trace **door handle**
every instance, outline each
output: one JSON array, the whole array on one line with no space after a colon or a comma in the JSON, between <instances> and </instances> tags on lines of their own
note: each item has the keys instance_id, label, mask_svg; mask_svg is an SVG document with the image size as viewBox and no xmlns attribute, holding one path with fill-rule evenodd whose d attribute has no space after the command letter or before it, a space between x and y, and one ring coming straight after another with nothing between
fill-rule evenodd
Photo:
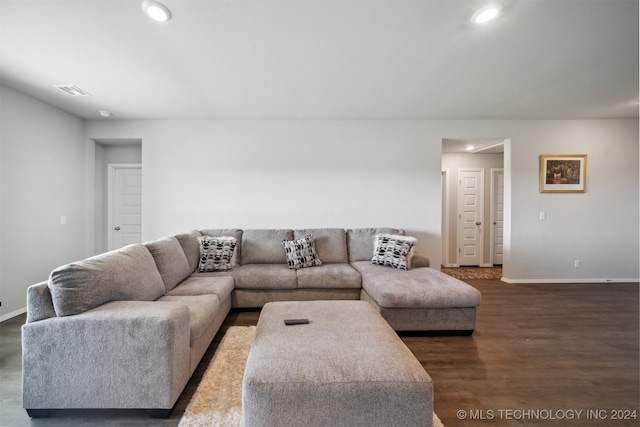
<instances>
[{"instance_id":1,"label":"door handle","mask_svg":"<svg viewBox=\"0 0 640 427\"><path fill-rule=\"evenodd\" d=\"M479 226L483 223L479 222L474 223L478 226Z\"/></svg>"},{"instance_id":2,"label":"door handle","mask_svg":"<svg viewBox=\"0 0 640 427\"><path fill-rule=\"evenodd\" d=\"M120 227L118 226L117 225L114 229L116 230L114 231L120 231Z\"/></svg>"}]
</instances>

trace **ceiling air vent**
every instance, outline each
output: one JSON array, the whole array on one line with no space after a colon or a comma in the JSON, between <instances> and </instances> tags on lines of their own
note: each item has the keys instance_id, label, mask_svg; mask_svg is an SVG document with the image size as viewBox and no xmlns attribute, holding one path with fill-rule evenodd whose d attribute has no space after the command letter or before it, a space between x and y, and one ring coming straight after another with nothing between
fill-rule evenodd
<instances>
[{"instance_id":1,"label":"ceiling air vent","mask_svg":"<svg viewBox=\"0 0 640 427\"><path fill-rule=\"evenodd\" d=\"M81 89L74 85L55 85L55 87L61 90L71 96L91 96L89 93Z\"/></svg>"}]
</instances>

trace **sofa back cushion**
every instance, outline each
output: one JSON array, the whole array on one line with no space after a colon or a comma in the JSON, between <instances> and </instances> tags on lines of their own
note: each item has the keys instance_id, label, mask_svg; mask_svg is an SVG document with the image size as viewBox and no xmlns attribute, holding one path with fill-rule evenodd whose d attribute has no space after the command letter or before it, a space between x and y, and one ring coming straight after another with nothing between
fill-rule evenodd
<instances>
[{"instance_id":1,"label":"sofa back cushion","mask_svg":"<svg viewBox=\"0 0 640 427\"><path fill-rule=\"evenodd\" d=\"M404 230L392 228L360 228L358 229L351 229L347 231L347 240L349 256L349 262L362 261L371 261L373 257L376 239L376 235L379 233L404 235Z\"/></svg>"},{"instance_id":2,"label":"sofa back cushion","mask_svg":"<svg viewBox=\"0 0 640 427\"><path fill-rule=\"evenodd\" d=\"M193 231L186 233L179 234L175 236L181 245L189 266L190 271L193 273L196 269L198 265L200 257L200 249L198 239L201 235L200 231L194 230Z\"/></svg>"},{"instance_id":3,"label":"sofa back cushion","mask_svg":"<svg viewBox=\"0 0 640 427\"><path fill-rule=\"evenodd\" d=\"M241 251L243 230L237 229L206 229L204 230L200 230L201 236L218 237L232 237L236 239L236 244L233 255L231 259L231 267L233 268L240 265ZM199 243L198 244L198 248L200 248ZM201 256L202 254L198 255Z\"/></svg>"},{"instance_id":4,"label":"sofa back cushion","mask_svg":"<svg viewBox=\"0 0 640 427\"><path fill-rule=\"evenodd\" d=\"M157 268L163 281L166 291L170 291L193 272L190 267L184 252L180 243L176 237L171 236L158 240L146 243L145 244L154 259Z\"/></svg>"},{"instance_id":5,"label":"sofa back cushion","mask_svg":"<svg viewBox=\"0 0 640 427\"><path fill-rule=\"evenodd\" d=\"M293 240L293 230L287 229L255 229L251 230L244 230L242 236L241 264L286 264L287 262L284 247L283 249L282 240Z\"/></svg>"},{"instance_id":6,"label":"sofa back cushion","mask_svg":"<svg viewBox=\"0 0 640 427\"><path fill-rule=\"evenodd\" d=\"M56 268L50 275L48 285L51 292L53 304L57 316L67 316L81 313L111 301L126 300L153 301L165 293L165 286L152 256L147 247L141 244L134 244L123 248L102 254Z\"/></svg>"},{"instance_id":7,"label":"sofa back cushion","mask_svg":"<svg viewBox=\"0 0 640 427\"><path fill-rule=\"evenodd\" d=\"M346 232L344 229L336 228L326 228L322 229L312 229L294 230L294 240L303 238L309 234L313 235L316 253L323 264L336 263L348 263L348 258Z\"/></svg>"}]
</instances>

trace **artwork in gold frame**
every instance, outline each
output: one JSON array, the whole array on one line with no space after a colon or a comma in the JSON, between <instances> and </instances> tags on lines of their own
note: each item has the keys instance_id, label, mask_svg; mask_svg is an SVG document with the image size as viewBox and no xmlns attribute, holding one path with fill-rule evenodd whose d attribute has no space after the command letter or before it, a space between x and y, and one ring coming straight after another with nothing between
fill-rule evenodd
<instances>
[{"instance_id":1,"label":"artwork in gold frame","mask_svg":"<svg viewBox=\"0 0 640 427\"><path fill-rule=\"evenodd\" d=\"M586 174L587 154L542 154L540 157L540 192L547 193L573 193L586 192Z\"/></svg>"}]
</instances>

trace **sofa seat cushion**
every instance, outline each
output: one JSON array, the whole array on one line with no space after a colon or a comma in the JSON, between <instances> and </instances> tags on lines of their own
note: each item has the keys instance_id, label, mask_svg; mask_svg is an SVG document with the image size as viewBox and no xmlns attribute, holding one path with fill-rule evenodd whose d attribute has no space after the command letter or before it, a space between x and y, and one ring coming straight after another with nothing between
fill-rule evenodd
<instances>
[{"instance_id":1,"label":"sofa seat cushion","mask_svg":"<svg viewBox=\"0 0 640 427\"><path fill-rule=\"evenodd\" d=\"M399 270L384 266L373 265L365 261L361 261L351 264L362 274L362 288L383 308L436 308L475 307L479 305L481 300L481 295L478 290L464 282L432 268L418 268L407 271Z\"/></svg>"},{"instance_id":2,"label":"sofa seat cushion","mask_svg":"<svg viewBox=\"0 0 640 427\"><path fill-rule=\"evenodd\" d=\"M176 237L171 236L158 240L146 243L145 244L155 261L158 270L163 280L166 290L169 291L192 273L183 249L180 243Z\"/></svg>"},{"instance_id":3,"label":"sofa seat cushion","mask_svg":"<svg viewBox=\"0 0 640 427\"><path fill-rule=\"evenodd\" d=\"M246 264L241 266L233 272L236 289L256 289L265 290L276 289L280 290L289 289L296 289L297 285L297 281L296 270L289 269L286 263L284 264ZM280 247L284 255L284 250L281 245Z\"/></svg>"},{"instance_id":4,"label":"sofa seat cushion","mask_svg":"<svg viewBox=\"0 0 640 427\"><path fill-rule=\"evenodd\" d=\"M120 249L102 254L76 262L58 267L50 273L48 285L50 290L55 311L58 316L65 316L78 314L111 301L129 300L150 301L157 299L165 293L165 286L156 266L154 259L147 247L141 244L133 244Z\"/></svg>"},{"instance_id":5,"label":"sofa seat cushion","mask_svg":"<svg viewBox=\"0 0 640 427\"><path fill-rule=\"evenodd\" d=\"M326 289L349 288L361 288L361 276L357 270L347 263L342 264L324 264L319 266L297 270L297 287L300 289Z\"/></svg>"},{"instance_id":6,"label":"sofa seat cushion","mask_svg":"<svg viewBox=\"0 0 640 427\"><path fill-rule=\"evenodd\" d=\"M207 276L192 275L192 276L184 280L181 284L170 291L165 295L170 296L185 296L208 295L217 295L220 301L227 299L233 290L234 286L234 281L232 277L228 276L206 277Z\"/></svg>"},{"instance_id":7,"label":"sofa seat cushion","mask_svg":"<svg viewBox=\"0 0 640 427\"><path fill-rule=\"evenodd\" d=\"M190 315L190 345L192 348L199 339L213 324L220 309L220 303L219 298L215 295L179 296L171 296L167 295L160 298L158 301L171 302L177 302L183 304L188 308Z\"/></svg>"}]
</instances>

